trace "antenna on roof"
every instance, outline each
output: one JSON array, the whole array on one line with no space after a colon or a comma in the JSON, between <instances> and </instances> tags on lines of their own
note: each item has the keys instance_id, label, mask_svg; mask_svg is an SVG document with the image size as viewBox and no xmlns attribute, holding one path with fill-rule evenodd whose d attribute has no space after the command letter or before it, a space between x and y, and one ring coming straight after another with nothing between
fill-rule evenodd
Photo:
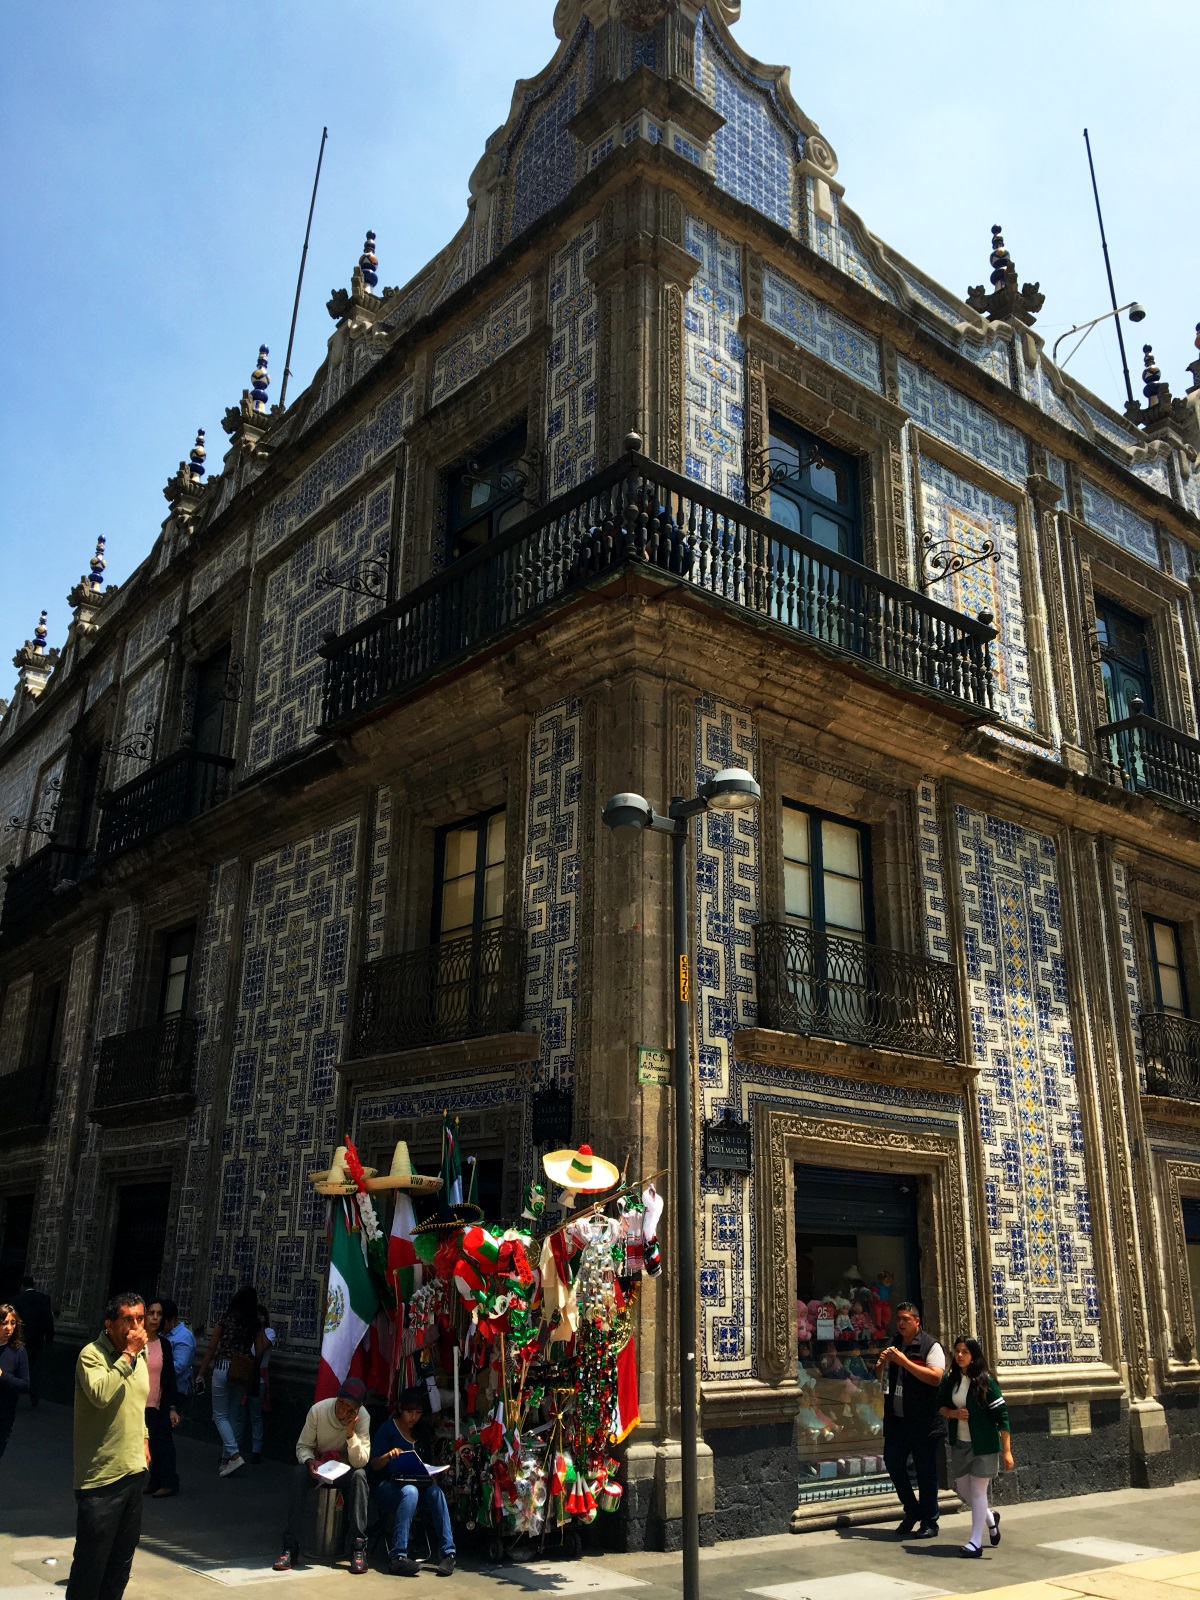
<instances>
[{"instance_id":1,"label":"antenna on roof","mask_svg":"<svg viewBox=\"0 0 1200 1600\"><path fill-rule=\"evenodd\" d=\"M1133 395L1128 364L1118 312L1118 307L1103 220L1088 130L1084 128L1083 133L1085 141L1105 264L1111 304L1117 332L1128 404L1133 406Z\"/></svg>"},{"instance_id":2,"label":"antenna on roof","mask_svg":"<svg viewBox=\"0 0 1200 1600\"><path fill-rule=\"evenodd\" d=\"M290 362L292 355L297 318L306 260L325 144L327 139L327 126L323 128L301 258L279 400L280 409L285 408L288 379L291 374Z\"/></svg>"}]
</instances>

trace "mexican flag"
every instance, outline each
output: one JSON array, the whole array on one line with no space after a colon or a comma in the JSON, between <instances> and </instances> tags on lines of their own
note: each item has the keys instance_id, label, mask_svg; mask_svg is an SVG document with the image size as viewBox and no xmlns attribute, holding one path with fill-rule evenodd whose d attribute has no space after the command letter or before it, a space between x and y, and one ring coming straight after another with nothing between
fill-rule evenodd
<instances>
[{"instance_id":1,"label":"mexican flag","mask_svg":"<svg viewBox=\"0 0 1200 1600\"><path fill-rule=\"evenodd\" d=\"M447 1117L444 1113L441 1174L443 1181L443 1197L447 1205L461 1204L463 1200L463 1192L460 1157L456 1134Z\"/></svg>"},{"instance_id":2,"label":"mexican flag","mask_svg":"<svg viewBox=\"0 0 1200 1600\"><path fill-rule=\"evenodd\" d=\"M411 1196L403 1190L396 1190L394 1212L388 1244L387 1264L389 1281L398 1287L398 1300L407 1303L423 1282L423 1267L417 1255L413 1242L416 1223Z\"/></svg>"},{"instance_id":3,"label":"mexican flag","mask_svg":"<svg viewBox=\"0 0 1200 1600\"><path fill-rule=\"evenodd\" d=\"M364 1336L378 1309L379 1301L364 1255L360 1234L347 1226L347 1203L335 1198L332 1204L332 1237L327 1304L315 1400L333 1397L357 1361L356 1373L365 1363L361 1348Z\"/></svg>"}]
</instances>

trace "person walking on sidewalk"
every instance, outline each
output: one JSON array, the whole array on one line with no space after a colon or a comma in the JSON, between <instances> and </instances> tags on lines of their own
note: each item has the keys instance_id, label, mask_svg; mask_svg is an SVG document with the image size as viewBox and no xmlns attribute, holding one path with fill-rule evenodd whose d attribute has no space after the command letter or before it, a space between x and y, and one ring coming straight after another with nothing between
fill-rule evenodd
<instances>
[{"instance_id":1,"label":"person walking on sidewalk","mask_svg":"<svg viewBox=\"0 0 1200 1600\"><path fill-rule=\"evenodd\" d=\"M146 1355L149 1380L149 1395L146 1413L146 1424L150 1447L150 1476L144 1492L158 1499L173 1496L180 1492L173 1432L180 1422L173 1348L170 1341L162 1331L164 1310L162 1301L155 1299L146 1306L145 1325L148 1340Z\"/></svg>"},{"instance_id":2,"label":"person walking on sidewalk","mask_svg":"<svg viewBox=\"0 0 1200 1600\"><path fill-rule=\"evenodd\" d=\"M903 1506L904 1516L896 1535L936 1538L939 1530L938 1483L938 1448L946 1430L938 1410L938 1388L945 1374L946 1360L942 1346L922 1328L919 1308L905 1300L895 1307L896 1338L882 1350L875 1371L887 1384L884 1417L884 1461ZM910 1458L916 1474L919 1498L914 1496L909 1476Z\"/></svg>"},{"instance_id":3,"label":"person walking on sidewalk","mask_svg":"<svg viewBox=\"0 0 1200 1600\"><path fill-rule=\"evenodd\" d=\"M114 1295L104 1309L104 1333L81 1350L75 1368L74 1415L74 1487L78 1509L73 1559L66 1590L66 1600L120 1600L128 1582L141 1530L144 1481L150 1460L145 1415L149 1392L143 1298L135 1292Z\"/></svg>"},{"instance_id":4,"label":"person walking on sidewalk","mask_svg":"<svg viewBox=\"0 0 1200 1600\"><path fill-rule=\"evenodd\" d=\"M196 1346L195 1336L190 1328L180 1316L177 1303L171 1298L163 1297L160 1303L162 1307L161 1333L166 1336L172 1346L173 1358L176 1379L177 1407L181 1414L188 1414L188 1405L193 1387L193 1371Z\"/></svg>"},{"instance_id":5,"label":"person walking on sidewalk","mask_svg":"<svg viewBox=\"0 0 1200 1600\"><path fill-rule=\"evenodd\" d=\"M37 1380L37 1366L46 1346L54 1340L54 1320L50 1297L35 1288L33 1279L27 1276L22 1279L20 1291L13 1302L24 1329L23 1336L29 1364L29 1393L31 1406L37 1407L40 1397Z\"/></svg>"},{"instance_id":6,"label":"person walking on sidewalk","mask_svg":"<svg viewBox=\"0 0 1200 1600\"><path fill-rule=\"evenodd\" d=\"M212 1367L212 1415L223 1446L219 1472L222 1477L229 1476L245 1464L239 1441L245 1418L245 1407L249 1389L255 1377L255 1362L265 1353L267 1342L260 1323L258 1298L254 1287L246 1285L238 1289L213 1331L196 1377L196 1392L203 1392L207 1371Z\"/></svg>"},{"instance_id":7,"label":"person walking on sidewalk","mask_svg":"<svg viewBox=\"0 0 1200 1600\"><path fill-rule=\"evenodd\" d=\"M343 1496L352 1544L350 1572L358 1576L368 1571L366 1538L369 1492L366 1468L370 1458L369 1415L365 1404L366 1388L361 1379L346 1378L336 1397L319 1401L310 1408L296 1446L297 1465L293 1474L282 1553L272 1566L275 1571L289 1571L299 1566L304 1517L309 1492L323 1481L317 1469L326 1462L343 1462L350 1468L335 1480Z\"/></svg>"},{"instance_id":8,"label":"person walking on sidewalk","mask_svg":"<svg viewBox=\"0 0 1200 1600\"><path fill-rule=\"evenodd\" d=\"M1000 1514L988 1507L989 1484L998 1474L1001 1464L1006 1472L1014 1469L1008 1413L999 1385L989 1371L981 1344L973 1338L959 1337L953 1345L953 1368L945 1375L938 1392L939 1412L950 1424L951 1474L957 1494L972 1513L971 1536L960 1552L966 1558L981 1558L985 1526L992 1546L1000 1544Z\"/></svg>"},{"instance_id":9,"label":"person walking on sidewalk","mask_svg":"<svg viewBox=\"0 0 1200 1600\"><path fill-rule=\"evenodd\" d=\"M24 1346L22 1321L14 1305L3 1302L0 1306L0 1458L4 1453L14 1424L18 1397L30 1390L30 1370L27 1353Z\"/></svg>"},{"instance_id":10,"label":"person walking on sidewalk","mask_svg":"<svg viewBox=\"0 0 1200 1600\"><path fill-rule=\"evenodd\" d=\"M264 1439L264 1414L270 1410L269 1369L272 1351L276 1340L276 1333L271 1324L269 1308L259 1302L259 1320L266 1347L261 1357L255 1357L255 1369L247 1393L247 1407L251 1436L251 1451L249 1459L252 1465L261 1464Z\"/></svg>"}]
</instances>

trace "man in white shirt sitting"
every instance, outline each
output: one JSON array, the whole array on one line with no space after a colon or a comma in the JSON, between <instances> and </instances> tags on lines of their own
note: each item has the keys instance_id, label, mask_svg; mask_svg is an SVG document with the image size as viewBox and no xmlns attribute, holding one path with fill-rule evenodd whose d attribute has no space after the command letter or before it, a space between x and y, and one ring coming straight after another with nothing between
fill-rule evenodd
<instances>
[{"instance_id":1,"label":"man in white shirt sitting","mask_svg":"<svg viewBox=\"0 0 1200 1600\"><path fill-rule=\"evenodd\" d=\"M368 1572L366 1535L369 1491L366 1469L370 1456L369 1415L365 1405L366 1387L360 1379L346 1378L335 1398L319 1401L310 1408L296 1445L297 1467L294 1472L282 1552L273 1565L275 1571L286 1571L300 1566L300 1550L308 1492L323 1481L318 1469L324 1462L345 1462L351 1470L335 1479L345 1503L351 1541L351 1573L359 1575Z\"/></svg>"}]
</instances>

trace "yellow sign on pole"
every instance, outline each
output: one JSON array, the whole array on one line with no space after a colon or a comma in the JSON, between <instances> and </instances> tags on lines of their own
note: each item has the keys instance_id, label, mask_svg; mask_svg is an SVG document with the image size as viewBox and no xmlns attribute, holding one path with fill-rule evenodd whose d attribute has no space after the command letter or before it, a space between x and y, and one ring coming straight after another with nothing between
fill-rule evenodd
<instances>
[{"instance_id":1,"label":"yellow sign on pole","mask_svg":"<svg viewBox=\"0 0 1200 1600\"><path fill-rule=\"evenodd\" d=\"M687 954L680 954L679 959L679 1000L684 1003L688 1003L690 998L689 975L689 959Z\"/></svg>"}]
</instances>

